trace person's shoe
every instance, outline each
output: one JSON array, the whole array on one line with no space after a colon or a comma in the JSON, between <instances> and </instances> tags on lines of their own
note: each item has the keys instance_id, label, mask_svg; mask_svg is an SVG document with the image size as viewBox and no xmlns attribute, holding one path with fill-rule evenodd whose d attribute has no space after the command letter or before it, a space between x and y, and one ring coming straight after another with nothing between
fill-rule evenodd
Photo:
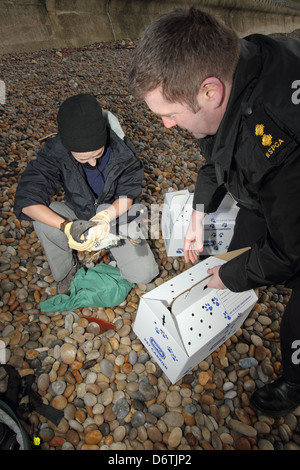
<instances>
[{"instance_id":1,"label":"person's shoe","mask_svg":"<svg viewBox=\"0 0 300 470\"><path fill-rule=\"evenodd\" d=\"M296 407L300 405L300 384L291 383L282 377L275 381L260 388L253 393L250 399L250 406L260 413L264 415L275 417L283 416L293 411Z\"/></svg>"},{"instance_id":2,"label":"person's shoe","mask_svg":"<svg viewBox=\"0 0 300 470\"><path fill-rule=\"evenodd\" d=\"M71 282L75 276L79 268L79 263L78 258L74 259L74 263L75 263L69 272L66 277L57 283L57 294L64 294L69 295L70 293L70 288Z\"/></svg>"}]
</instances>

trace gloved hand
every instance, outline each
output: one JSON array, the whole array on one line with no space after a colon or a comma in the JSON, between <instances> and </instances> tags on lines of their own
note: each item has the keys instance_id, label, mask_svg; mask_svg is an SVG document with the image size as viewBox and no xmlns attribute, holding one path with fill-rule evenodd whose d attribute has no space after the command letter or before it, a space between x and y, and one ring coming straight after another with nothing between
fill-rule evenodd
<instances>
[{"instance_id":1,"label":"gloved hand","mask_svg":"<svg viewBox=\"0 0 300 470\"><path fill-rule=\"evenodd\" d=\"M93 247L94 238L86 239L86 235L89 229L93 227L95 223L89 221L77 220L72 222L67 223L64 227L64 232L68 239L68 244L70 248L79 251L92 251Z\"/></svg>"},{"instance_id":2,"label":"gloved hand","mask_svg":"<svg viewBox=\"0 0 300 470\"><path fill-rule=\"evenodd\" d=\"M68 243L70 248L79 251L93 251L94 240L101 240L105 238L109 234L110 228L110 217L106 211L102 211L97 214L92 218L88 221L80 220L71 221L64 226L64 232L68 239Z\"/></svg>"},{"instance_id":3,"label":"gloved hand","mask_svg":"<svg viewBox=\"0 0 300 470\"><path fill-rule=\"evenodd\" d=\"M107 237L110 231L110 217L107 211L101 211L90 219L89 223L93 223L93 228L89 232L88 238L90 239L97 240L102 240Z\"/></svg>"}]
</instances>

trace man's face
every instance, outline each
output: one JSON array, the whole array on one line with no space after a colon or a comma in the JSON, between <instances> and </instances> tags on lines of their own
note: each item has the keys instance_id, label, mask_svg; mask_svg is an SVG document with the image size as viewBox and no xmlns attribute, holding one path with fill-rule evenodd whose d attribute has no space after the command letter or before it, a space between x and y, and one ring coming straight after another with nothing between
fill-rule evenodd
<instances>
[{"instance_id":1,"label":"man's face","mask_svg":"<svg viewBox=\"0 0 300 470\"><path fill-rule=\"evenodd\" d=\"M197 138L203 138L208 135L214 135L217 131L223 115L222 114L220 108L216 108L213 101L205 99L204 93L199 93L198 101L200 108L198 112L194 113L187 104L175 102L173 103L166 101L161 92L160 87L147 93L144 99L150 110L161 117L164 125L167 129L177 125L181 128L185 129L191 133Z\"/></svg>"},{"instance_id":2,"label":"man's face","mask_svg":"<svg viewBox=\"0 0 300 470\"><path fill-rule=\"evenodd\" d=\"M104 146L99 149L99 150L88 152L83 153L75 152L71 152L74 158L80 163L85 164L83 163L88 163L92 166L96 166L97 162L97 159L101 157L104 152L105 148Z\"/></svg>"}]
</instances>

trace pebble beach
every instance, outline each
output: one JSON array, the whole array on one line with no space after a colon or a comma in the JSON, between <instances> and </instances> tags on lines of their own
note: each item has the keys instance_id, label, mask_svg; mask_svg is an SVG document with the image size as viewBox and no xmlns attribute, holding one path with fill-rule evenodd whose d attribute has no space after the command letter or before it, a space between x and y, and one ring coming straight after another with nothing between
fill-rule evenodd
<instances>
[{"instance_id":1,"label":"pebble beach","mask_svg":"<svg viewBox=\"0 0 300 470\"><path fill-rule=\"evenodd\" d=\"M45 403L63 412L63 417L58 426L36 412L32 413L26 426L30 434L40 437L40 450L185 451L210 450L300 450L300 406L286 417L272 418L258 414L250 407L249 399L255 389L281 376L281 358L279 336L281 319L291 293L284 285L264 286L256 290L258 301L240 329L201 363L175 384L171 383L132 330L140 299L144 294L191 267L182 257L168 258L160 232L148 240L159 266L159 276L147 285L137 284L118 307L98 308L86 307L72 311L44 313L40 308L41 302L56 294L56 286L43 250L30 222L17 220L13 212L14 196L20 175L42 146L45 138L57 131L56 116L60 104L69 96L83 92L95 94L104 109L108 109L117 116L126 134L133 142L144 165L145 171L141 201L150 210L152 205L161 206L168 191L186 189L194 191L198 168L205 162L192 136L179 128L166 129L160 120L130 94L127 87L128 68L134 45L130 40L123 40L72 49L10 54L0 57L0 79L6 83L6 101L0 108L0 185L0 340L6 345L6 362L16 368L21 376L34 375L34 388ZM89 323L86 317L94 317L113 323L116 329L101 334L97 323ZM0 394L7 389L7 373L0 366ZM110 252L102 252L100 262L111 263ZM63 198L62 190L57 196L58 201Z\"/></svg>"}]
</instances>

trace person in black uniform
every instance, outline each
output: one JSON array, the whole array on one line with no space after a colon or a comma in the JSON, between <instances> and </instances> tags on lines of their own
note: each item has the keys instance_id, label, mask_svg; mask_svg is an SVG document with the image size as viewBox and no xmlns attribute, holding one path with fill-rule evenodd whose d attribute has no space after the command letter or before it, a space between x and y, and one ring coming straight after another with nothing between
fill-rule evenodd
<instances>
[{"instance_id":1,"label":"person in black uniform","mask_svg":"<svg viewBox=\"0 0 300 470\"><path fill-rule=\"evenodd\" d=\"M229 250L250 246L249 250L224 265L208 270L212 276L207 285L214 288L228 288L236 293L261 286L283 283L294 289L281 321L281 346L283 373L279 379L255 391L251 398L252 407L263 413L274 416L286 414L300 405L300 159L300 107L297 103L297 81L300 77L300 41L289 37L272 38L264 35L255 34L239 39L236 33L207 13L192 8L188 10L178 9L157 18L147 29L137 45L129 73L129 85L132 93L138 98L143 99L151 110L162 118L164 125L169 128L176 125L190 131L197 139L207 163L200 168L195 190L191 221L185 237L185 260L195 262L203 249L202 222L206 213L216 211L226 193L230 193L240 208L232 241Z\"/></svg>"}]
</instances>

